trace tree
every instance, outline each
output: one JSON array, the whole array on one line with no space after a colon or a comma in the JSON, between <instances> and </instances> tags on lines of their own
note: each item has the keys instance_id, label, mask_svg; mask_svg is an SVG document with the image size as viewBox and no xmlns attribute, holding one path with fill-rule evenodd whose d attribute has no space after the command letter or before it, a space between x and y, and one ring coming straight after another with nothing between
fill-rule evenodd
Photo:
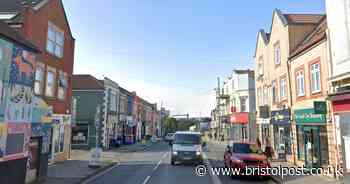
<instances>
[{"instance_id":1,"label":"tree","mask_svg":"<svg viewBox=\"0 0 350 184\"><path fill-rule=\"evenodd\" d=\"M175 118L167 117L164 124L164 129L166 134L169 133L171 133L176 132L177 128L177 123L178 123L176 119Z\"/></svg>"}]
</instances>

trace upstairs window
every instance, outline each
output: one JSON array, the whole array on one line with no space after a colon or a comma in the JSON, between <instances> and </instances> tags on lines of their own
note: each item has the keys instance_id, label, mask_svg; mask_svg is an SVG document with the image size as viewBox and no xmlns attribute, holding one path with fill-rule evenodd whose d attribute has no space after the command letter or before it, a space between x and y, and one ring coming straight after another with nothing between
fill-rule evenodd
<instances>
[{"instance_id":1,"label":"upstairs window","mask_svg":"<svg viewBox=\"0 0 350 184\"><path fill-rule=\"evenodd\" d=\"M276 65L279 65L281 62L281 56L280 43L278 42L274 44L274 60Z\"/></svg>"},{"instance_id":2,"label":"upstairs window","mask_svg":"<svg viewBox=\"0 0 350 184\"><path fill-rule=\"evenodd\" d=\"M46 76L47 75L45 95L48 97L54 97L55 93L56 83L55 84L56 78L56 70L51 68L48 68L47 72Z\"/></svg>"},{"instance_id":3,"label":"upstairs window","mask_svg":"<svg viewBox=\"0 0 350 184\"><path fill-rule=\"evenodd\" d=\"M273 81L271 85L271 88L272 92L271 90L272 94L272 102L275 103L277 102L277 88L276 81Z\"/></svg>"},{"instance_id":4,"label":"upstairs window","mask_svg":"<svg viewBox=\"0 0 350 184\"><path fill-rule=\"evenodd\" d=\"M67 79L67 73L60 71L59 73L58 90L58 99L63 100L65 100L67 93L68 84Z\"/></svg>"},{"instance_id":5,"label":"upstairs window","mask_svg":"<svg viewBox=\"0 0 350 184\"><path fill-rule=\"evenodd\" d=\"M34 90L35 94L40 95L42 95L43 94L44 86L45 67L42 63L37 63L36 67L35 76Z\"/></svg>"},{"instance_id":6,"label":"upstairs window","mask_svg":"<svg viewBox=\"0 0 350 184\"><path fill-rule=\"evenodd\" d=\"M247 106L246 101L247 103L247 97L245 96L241 97L240 98L240 112L246 112L247 110Z\"/></svg>"},{"instance_id":7,"label":"upstairs window","mask_svg":"<svg viewBox=\"0 0 350 184\"><path fill-rule=\"evenodd\" d=\"M287 88L286 78L282 78L281 80L280 78L280 96L281 100L285 98L286 98Z\"/></svg>"},{"instance_id":8,"label":"upstairs window","mask_svg":"<svg viewBox=\"0 0 350 184\"><path fill-rule=\"evenodd\" d=\"M311 78L311 91L312 93L316 93L321 91L321 87L320 70L320 63L314 63L316 64L312 64L310 68L311 72L310 70Z\"/></svg>"},{"instance_id":9,"label":"upstairs window","mask_svg":"<svg viewBox=\"0 0 350 184\"><path fill-rule=\"evenodd\" d=\"M304 75L304 71L302 70L300 70L296 72L296 81L297 95L298 97L306 95L305 94L305 88Z\"/></svg>"},{"instance_id":10,"label":"upstairs window","mask_svg":"<svg viewBox=\"0 0 350 184\"><path fill-rule=\"evenodd\" d=\"M51 23L48 24L47 43L46 50L51 54L56 56L60 58L63 57L64 39L64 32L62 31L56 26Z\"/></svg>"}]
</instances>

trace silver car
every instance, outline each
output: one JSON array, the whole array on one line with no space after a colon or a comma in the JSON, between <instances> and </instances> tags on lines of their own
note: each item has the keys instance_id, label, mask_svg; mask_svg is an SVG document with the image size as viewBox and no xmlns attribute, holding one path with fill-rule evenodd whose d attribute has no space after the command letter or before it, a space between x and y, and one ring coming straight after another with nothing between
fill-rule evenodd
<instances>
[{"instance_id":1,"label":"silver car","mask_svg":"<svg viewBox=\"0 0 350 184\"><path fill-rule=\"evenodd\" d=\"M183 132L177 132L175 133L173 142L171 144L171 164L174 165L178 162L188 162L197 164L201 164L203 161L203 151L201 138L201 134L198 132L193 132L185 131Z\"/></svg>"}]
</instances>

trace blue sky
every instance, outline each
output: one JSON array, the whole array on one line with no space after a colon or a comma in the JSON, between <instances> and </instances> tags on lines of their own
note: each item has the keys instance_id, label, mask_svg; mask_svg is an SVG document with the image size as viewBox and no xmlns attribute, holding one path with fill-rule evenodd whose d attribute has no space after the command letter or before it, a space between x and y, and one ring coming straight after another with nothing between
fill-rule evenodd
<instances>
[{"instance_id":1,"label":"blue sky","mask_svg":"<svg viewBox=\"0 0 350 184\"><path fill-rule=\"evenodd\" d=\"M324 13L324 0L259 0L251 1L217 0L97 0L82 1L72 0L63 0L76 42L74 73L89 73L99 78L103 76L111 78L130 91L137 91L138 95L152 102L161 102L175 114L188 112L191 116L210 115L210 111L214 106L214 89L216 85L216 77L225 77L235 68L254 68L253 57L257 31L261 28L268 30L270 26L273 9L278 8L287 13Z\"/></svg>"}]
</instances>

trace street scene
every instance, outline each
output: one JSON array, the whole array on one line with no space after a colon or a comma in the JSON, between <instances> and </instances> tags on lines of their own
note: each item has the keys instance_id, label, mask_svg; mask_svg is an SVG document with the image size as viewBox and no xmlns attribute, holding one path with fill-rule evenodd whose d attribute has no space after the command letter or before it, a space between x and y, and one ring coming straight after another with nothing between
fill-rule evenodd
<instances>
[{"instance_id":1,"label":"street scene","mask_svg":"<svg viewBox=\"0 0 350 184\"><path fill-rule=\"evenodd\" d=\"M332 184L350 184L350 0L312 0L217 1L123 0L0 0L0 184L173 184L177 183L200 184L299 184L303 183Z\"/></svg>"}]
</instances>

